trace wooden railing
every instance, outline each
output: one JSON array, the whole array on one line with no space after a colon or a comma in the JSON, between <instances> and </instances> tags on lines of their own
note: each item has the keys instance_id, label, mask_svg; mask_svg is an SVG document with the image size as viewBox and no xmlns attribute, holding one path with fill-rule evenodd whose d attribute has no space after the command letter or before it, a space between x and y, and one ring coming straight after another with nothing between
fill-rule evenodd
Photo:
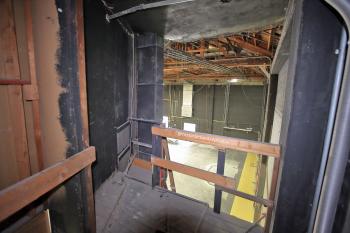
<instances>
[{"instance_id":1,"label":"wooden railing","mask_svg":"<svg viewBox=\"0 0 350 233\"><path fill-rule=\"evenodd\" d=\"M87 198L87 205L89 217L88 217L90 221L95 221L93 196L92 189L91 164L96 160L94 147L90 147L60 162L14 184L0 191L0 222L6 219L18 211L27 206L39 198L67 180L77 173L82 172L86 176L84 180L88 183L84 185L88 187ZM94 228L94 224L90 222L93 226L89 229Z\"/></svg>"},{"instance_id":2,"label":"wooden railing","mask_svg":"<svg viewBox=\"0 0 350 233\"><path fill-rule=\"evenodd\" d=\"M265 232L269 231L274 203L280 164L280 146L278 145L221 136L209 134L185 131L176 129L159 127L154 126L152 129L153 138L151 163L153 166L153 185L159 185L159 172L157 167L185 174L191 176L214 183L216 188L214 202L214 212L216 209L216 205L219 203L218 211L220 212L221 198L221 190L232 194L261 204L267 207L267 212L265 224ZM252 195L239 191L235 188L233 179L223 175L223 171L225 156L225 149L231 149L246 152L252 152L262 156L269 156L274 158L274 162L270 194L268 199L266 199ZM173 162L167 159L162 159L163 145L162 140L166 140L166 138L171 138L209 145L216 147L219 151L218 164L218 174L213 173L196 168Z\"/></svg>"}]
</instances>

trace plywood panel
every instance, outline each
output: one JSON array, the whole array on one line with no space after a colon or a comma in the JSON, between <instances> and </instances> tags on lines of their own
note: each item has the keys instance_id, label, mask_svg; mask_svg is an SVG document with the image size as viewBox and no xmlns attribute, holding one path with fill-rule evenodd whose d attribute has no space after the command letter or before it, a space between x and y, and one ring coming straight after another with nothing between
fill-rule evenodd
<instances>
[{"instance_id":1,"label":"plywood panel","mask_svg":"<svg viewBox=\"0 0 350 233\"><path fill-rule=\"evenodd\" d=\"M18 79L20 75L19 70L19 65L18 60L16 39L14 23L13 14L12 1L8 0L2 0L0 3L0 51L1 51L0 56L0 79Z\"/></svg>"},{"instance_id":2,"label":"plywood panel","mask_svg":"<svg viewBox=\"0 0 350 233\"><path fill-rule=\"evenodd\" d=\"M10 123L11 121L11 115L9 111L8 112L9 107L9 103L8 90L7 86L0 86L0 135L0 178L0 189L1 189L15 182L19 179L18 174L15 154L13 150L12 151L13 145L13 131Z\"/></svg>"},{"instance_id":3,"label":"plywood panel","mask_svg":"<svg viewBox=\"0 0 350 233\"><path fill-rule=\"evenodd\" d=\"M0 108L1 112L0 117L0 137L1 141L0 148L1 153L0 157L1 161L1 169L0 188L5 187L15 182L19 179L26 177L30 175L30 169L26 136L22 93L21 86L17 85L10 85L6 86L1 86L0 97ZM11 0L0 1L0 45L0 79L5 79L20 80L20 75L16 36L14 20L13 4Z\"/></svg>"},{"instance_id":4,"label":"plywood panel","mask_svg":"<svg viewBox=\"0 0 350 233\"><path fill-rule=\"evenodd\" d=\"M17 163L18 173L20 179L30 176L30 170L28 149L26 135L26 129L25 124L22 94L21 87L17 85L13 86L8 86L9 108L10 113L11 117L10 122L13 132L13 136L12 139L14 143L12 149L15 153Z\"/></svg>"},{"instance_id":5,"label":"plywood panel","mask_svg":"<svg viewBox=\"0 0 350 233\"><path fill-rule=\"evenodd\" d=\"M23 108L21 86L0 86L0 112L1 110L0 119L0 142L1 140L0 149L0 188L3 188L13 183L22 178L24 178L30 175L30 169L27 145L24 117L24 112Z\"/></svg>"},{"instance_id":6,"label":"plywood panel","mask_svg":"<svg viewBox=\"0 0 350 233\"><path fill-rule=\"evenodd\" d=\"M17 233L50 233L51 231L51 229L49 217L49 211L47 210L45 211L44 211L35 217L16 231L14 232Z\"/></svg>"}]
</instances>

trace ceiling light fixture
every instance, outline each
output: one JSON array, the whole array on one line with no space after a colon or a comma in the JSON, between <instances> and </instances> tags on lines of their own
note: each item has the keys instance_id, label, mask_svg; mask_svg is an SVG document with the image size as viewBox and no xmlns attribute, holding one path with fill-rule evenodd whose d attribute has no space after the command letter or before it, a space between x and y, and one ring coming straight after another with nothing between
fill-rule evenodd
<instances>
[{"instance_id":1,"label":"ceiling light fixture","mask_svg":"<svg viewBox=\"0 0 350 233\"><path fill-rule=\"evenodd\" d=\"M232 79L228 81L231 83L236 83L240 81L239 79L235 78Z\"/></svg>"}]
</instances>

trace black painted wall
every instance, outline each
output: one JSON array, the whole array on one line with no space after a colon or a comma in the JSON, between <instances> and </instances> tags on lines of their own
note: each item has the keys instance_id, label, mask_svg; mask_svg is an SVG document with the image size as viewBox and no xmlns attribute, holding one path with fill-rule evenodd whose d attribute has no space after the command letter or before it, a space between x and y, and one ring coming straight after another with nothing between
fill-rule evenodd
<instances>
[{"instance_id":1,"label":"black painted wall","mask_svg":"<svg viewBox=\"0 0 350 233\"><path fill-rule=\"evenodd\" d=\"M323 1L313 0L296 1L295 13L292 24L292 36L288 69L288 75L280 141L282 148L282 170L273 230L276 233L282 232L286 233L307 232L319 169L328 115L337 59L335 52L339 45L341 24L336 16Z\"/></svg>"},{"instance_id":2,"label":"black painted wall","mask_svg":"<svg viewBox=\"0 0 350 233\"><path fill-rule=\"evenodd\" d=\"M340 196L337 207L337 210L333 226L333 228L332 232L335 233L341 233L350 232L350 179L350 163L348 162L347 165L345 173ZM350 161L350 157L349 155L349 160L347 160Z\"/></svg>"},{"instance_id":3,"label":"black painted wall","mask_svg":"<svg viewBox=\"0 0 350 233\"><path fill-rule=\"evenodd\" d=\"M59 32L58 36L59 44L59 48L57 51L57 63L56 68L60 78L58 81L60 85L65 91L60 94L59 99L60 122L63 128L69 147L67 148L66 155L67 158L83 150L84 148L82 138L82 125L80 107L79 84L78 76L77 55L78 48L77 44L76 17L76 12L77 6L75 1L63 0L59 1L57 0L56 5L57 9L63 9L58 15L59 25ZM56 233L67 232L89 232L87 221L87 206L85 205L87 197L83 187L84 178L80 172L70 179L53 195L49 198L48 207L50 210L50 217L52 232ZM66 195L61 195L63 191Z\"/></svg>"},{"instance_id":4,"label":"black painted wall","mask_svg":"<svg viewBox=\"0 0 350 233\"><path fill-rule=\"evenodd\" d=\"M117 166L117 127L127 121L128 117L128 68L128 36L123 30L117 21L106 22L105 17L106 12L101 2L94 0L84 1L85 29L86 64L88 97L90 144L96 147L96 152L97 160L93 167L94 188L97 189L104 180L110 176Z\"/></svg>"},{"instance_id":5,"label":"black painted wall","mask_svg":"<svg viewBox=\"0 0 350 233\"><path fill-rule=\"evenodd\" d=\"M154 124L156 122L160 123L162 119L162 105L163 83L163 61L164 57L163 50L163 39L154 33L145 33L137 36L136 38L136 47L137 67L136 65L137 75L137 119L143 119L138 121L138 141L143 143L152 144L152 137L151 128ZM152 149L145 147L139 147L138 156L144 159L149 160L152 153Z\"/></svg>"},{"instance_id":6,"label":"black painted wall","mask_svg":"<svg viewBox=\"0 0 350 233\"><path fill-rule=\"evenodd\" d=\"M183 85L166 85L164 88L164 97L163 101L164 115L169 117L169 126L176 128L183 129L183 122L196 124L196 131L200 132L216 134L253 140L258 140L259 131L261 132L264 108L265 86L246 86L230 85L229 103L226 123L224 118L225 108L225 97L226 85L197 85L193 86L193 96L192 103L193 108L192 117L182 117L181 112L183 89ZM253 128L253 132L245 132L229 129L224 129L225 126L237 128Z\"/></svg>"}]
</instances>

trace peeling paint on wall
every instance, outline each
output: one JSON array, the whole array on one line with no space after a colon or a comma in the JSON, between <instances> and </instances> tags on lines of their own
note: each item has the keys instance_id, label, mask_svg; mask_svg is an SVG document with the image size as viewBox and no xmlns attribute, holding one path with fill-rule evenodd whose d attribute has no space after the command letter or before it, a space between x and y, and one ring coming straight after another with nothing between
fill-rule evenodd
<instances>
[{"instance_id":1,"label":"peeling paint on wall","mask_svg":"<svg viewBox=\"0 0 350 233\"><path fill-rule=\"evenodd\" d=\"M47 167L65 158L66 151L69 145L66 139L61 125L59 119L60 115L58 101L60 94L65 91L58 82L59 76L56 70L57 59L56 54L59 45L58 36L59 27L57 11L54 0L43 1L37 0L32 0L33 20L33 29L36 66L40 98L40 113L43 143L44 161L44 166Z\"/></svg>"}]
</instances>

